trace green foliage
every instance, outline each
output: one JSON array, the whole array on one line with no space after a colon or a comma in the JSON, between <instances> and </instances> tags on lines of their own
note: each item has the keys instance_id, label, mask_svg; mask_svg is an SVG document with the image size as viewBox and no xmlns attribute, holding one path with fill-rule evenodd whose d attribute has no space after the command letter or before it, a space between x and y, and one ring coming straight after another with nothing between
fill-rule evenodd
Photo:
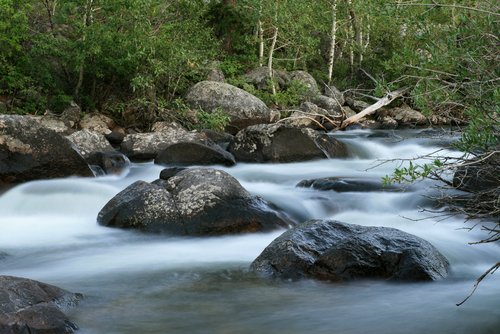
<instances>
[{"instance_id":1,"label":"green foliage","mask_svg":"<svg viewBox=\"0 0 500 334\"><path fill-rule=\"evenodd\" d=\"M499 124L498 119L493 118L500 112L499 107L500 103L496 108L496 111L490 115L484 113L475 109L468 110L468 114L470 118L470 121L456 146L459 149L466 152L487 152L488 150L492 150L496 148L500 145Z\"/></svg>"},{"instance_id":2,"label":"green foliage","mask_svg":"<svg viewBox=\"0 0 500 334\"><path fill-rule=\"evenodd\" d=\"M34 0L27 1L1 0L0 7L0 45L2 49L0 57L0 90L13 95L22 95L22 90L36 91L50 103L43 107L53 107L52 102L60 96L71 96L88 108L101 107L111 95L124 100L144 98L154 105L161 99L174 99L204 75L206 62L216 56L217 44L203 17L204 2L192 0L159 1L131 0L94 0L92 8L86 8L91 2L80 0L59 2L50 21L42 2ZM31 100L20 98L18 107L31 110Z\"/></svg>"},{"instance_id":3,"label":"green foliage","mask_svg":"<svg viewBox=\"0 0 500 334\"><path fill-rule=\"evenodd\" d=\"M438 170L443 167L443 163L439 159L435 159L432 163L426 164L414 164L413 161L409 161L408 167L400 167L395 169L392 175L385 175L382 179L384 186L389 185L393 183L411 183L423 179L427 178Z\"/></svg>"},{"instance_id":4,"label":"green foliage","mask_svg":"<svg viewBox=\"0 0 500 334\"><path fill-rule=\"evenodd\" d=\"M65 110L70 104L73 100L72 96L61 94L62 95L57 95L52 98L49 102L48 105L50 109L56 112L61 112Z\"/></svg>"},{"instance_id":5,"label":"green foliage","mask_svg":"<svg viewBox=\"0 0 500 334\"><path fill-rule=\"evenodd\" d=\"M274 94L259 91L239 78L247 71L267 62L274 31L279 30L273 57L273 68L278 69L304 69L313 74L319 82L326 81L332 18L331 0L319 0L314 2L245 0L230 1L176 0L93 0L91 9L87 0L58 1L54 7L54 0L0 0L0 94L12 97L15 113L40 113L47 109L62 110L71 98L88 110L110 110L111 114L122 115L126 105L131 104L149 120L160 118L165 106L183 95L190 86L205 78L206 70L217 60L228 81L258 96L270 106L285 108L297 105L307 97L302 88L294 83L280 89ZM498 45L498 21L496 16L464 9L448 7L403 6L391 1L337 1L337 28L333 82L343 88L371 89L377 97L389 90L412 85L412 105L428 116L435 114L456 119L467 117L471 120L459 147L467 151L483 150L498 144L498 120L492 115L498 112L499 97L497 79L500 75ZM492 4L466 0L439 0L443 4L482 8L496 12ZM264 58L258 60L259 38L258 31L259 23L263 31Z\"/></svg>"},{"instance_id":6,"label":"green foliage","mask_svg":"<svg viewBox=\"0 0 500 334\"><path fill-rule=\"evenodd\" d=\"M209 129L220 132L223 132L226 127L229 123L231 119L228 113L219 108L218 108L211 112L207 112L201 109L193 111L180 97L171 102L168 108L172 111L169 115L170 119L165 120L178 122L188 129L195 130Z\"/></svg>"},{"instance_id":7,"label":"green foliage","mask_svg":"<svg viewBox=\"0 0 500 334\"><path fill-rule=\"evenodd\" d=\"M206 112L200 109L197 113L198 124L196 124L195 128L200 129L210 129L219 132L224 132L224 130L230 121L230 117L227 113L220 109L217 109L212 112Z\"/></svg>"}]
</instances>

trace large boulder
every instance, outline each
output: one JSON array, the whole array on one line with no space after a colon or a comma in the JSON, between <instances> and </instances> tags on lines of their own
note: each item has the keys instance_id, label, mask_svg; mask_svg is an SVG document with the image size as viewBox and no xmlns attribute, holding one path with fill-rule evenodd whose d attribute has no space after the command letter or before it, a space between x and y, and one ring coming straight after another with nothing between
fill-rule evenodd
<instances>
[{"instance_id":1,"label":"large boulder","mask_svg":"<svg viewBox=\"0 0 500 334\"><path fill-rule=\"evenodd\" d=\"M264 123L268 123L273 121L272 115L270 109L260 99L241 89L225 83L210 81L203 81L194 85L188 92L185 98L186 102L193 108L200 108L206 112L212 112L216 110L221 110L227 113L230 117L230 123L227 129L233 133L250 125Z\"/></svg>"},{"instance_id":2,"label":"large boulder","mask_svg":"<svg viewBox=\"0 0 500 334\"><path fill-rule=\"evenodd\" d=\"M289 82L294 81L296 81L306 87L308 95L313 96L318 95L320 92L316 81L312 75L305 71L297 70L298 71L293 71L288 73L288 78Z\"/></svg>"},{"instance_id":3,"label":"large boulder","mask_svg":"<svg viewBox=\"0 0 500 334\"><path fill-rule=\"evenodd\" d=\"M23 278L8 276L0 276L0 332L4 334L25 334L29 333L50 334L69 334L78 329L77 325L71 321L63 312L65 310L76 305L82 297L81 295L72 293L51 285Z\"/></svg>"},{"instance_id":4,"label":"large boulder","mask_svg":"<svg viewBox=\"0 0 500 334\"><path fill-rule=\"evenodd\" d=\"M35 121L27 117L12 115L0 115L0 185L39 179L46 179L73 176L94 176L86 161L73 147L71 142L53 131L41 126Z\"/></svg>"},{"instance_id":5,"label":"large boulder","mask_svg":"<svg viewBox=\"0 0 500 334\"><path fill-rule=\"evenodd\" d=\"M155 159L155 164L197 165L208 165L219 164L228 166L232 166L236 163L233 155L226 151L216 144L191 142L180 142L171 145L160 151Z\"/></svg>"},{"instance_id":6,"label":"large boulder","mask_svg":"<svg viewBox=\"0 0 500 334\"><path fill-rule=\"evenodd\" d=\"M85 158L87 158L91 155L97 152L111 152L115 151L115 150L103 134L93 131L86 129L78 131L66 137L78 148L81 155Z\"/></svg>"},{"instance_id":7,"label":"large boulder","mask_svg":"<svg viewBox=\"0 0 500 334\"><path fill-rule=\"evenodd\" d=\"M447 276L449 264L446 258L430 243L420 238L393 228L379 227L369 227L344 223L330 220L312 220L299 225L284 233L272 242L251 265L251 269L264 276L292 279L310 278L335 281L343 281L356 279L375 278L410 281L429 280L437 280Z\"/></svg>"},{"instance_id":8,"label":"large boulder","mask_svg":"<svg viewBox=\"0 0 500 334\"><path fill-rule=\"evenodd\" d=\"M270 125L263 124L251 126L239 132L229 146L229 150L239 161L256 162L282 162L305 161L313 159L331 158L338 157L347 157L348 153L345 144L326 134L322 133L306 128L297 128L283 124L272 124Z\"/></svg>"},{"instance_id":9,"label":"large boulder","mask_svg":"<svg viewBox=\"0 0 500 334\"><path fill-rule=\"evenodd\" d=\"M130 134L126 135L121 145L121 151L132 159L154 159L158 153L173 144L180 142L205 142L209 140L205 135L195 132L190 132L178 126L172 125L170 128L163 127L161 131L157 132Z\"/></svg>"},{"instance_id":10,"label":"large boulder","mask_svg":"<svg viewBox=\"0 0 500 334\"><path fill-rule=\"evenodd\" d=\"M176 169L160 182L150 183L139 181L131 185L111 199L100 212L97 219L98 223L106 226L137 229L145 232L164 233L175 235L205 236L267 231L279 228L289 227L290 221L272 208L269 204L260 198L250 194L231 176L223 171L212 169L193 168L181 170Z\"/></svg>"}]
</instances>

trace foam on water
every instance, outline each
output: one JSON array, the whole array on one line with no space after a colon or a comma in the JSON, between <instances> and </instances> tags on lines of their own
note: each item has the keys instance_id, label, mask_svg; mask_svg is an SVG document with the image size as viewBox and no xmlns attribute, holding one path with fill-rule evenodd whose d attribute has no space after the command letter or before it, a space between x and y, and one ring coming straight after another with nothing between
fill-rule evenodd
<instances>
[{"instance_id":1,"label":"foam on water","mask_svg":"<svg viewBox=\"0 0 500 334\"><path fill-rule=\"evenodd\" d=\"M115 194L137 180L154 181L163 167L151 163L133 164L128 175L90 179L76 178L30 182L13 188L0 196L0 249L10 254L0 265L1 273L38 279L90 295L87 305L73 313L82 329L82 333L139 333L228 332L251 333L267 329L269 333L302 333L314 323L318 333L327 333L338 327L343 333L358 332L388 333L386 312L394 313L409 334L428 331L429 327L442 333L455 333L478 326L455 326L450 322L481 315L485 334L500 315L495 313L500 302L489 297L500 294L500 286L486 282L488 293L478 293L471 312L466 310L455 316L453 303L466 294L474 279L500 258L500 247L496 245L469 245L486 235L478 229L469 232L460 216L441 222L433 215L420 209L430 203L423 197L433 184L426 182L410 187L407 192L353 192L341 193L295 187L300 180L327 177L348 177L376 181L393 170L401 162L395 161L377 166L381 159L411 158L421 156L439 149L438 145L426 139L387 140L383 138L369 138L366 130L339 135L355 153L350 159L336 159L284 164L238 164L231 168L220 167L237 178L250 192L272 202L298 220L318 218L332 219L362 225L394 227L419 236L431 242L451 261L452 274L449 279L436 284L385 285L379 282L362 282L339 286L316 282L274 283L249 277L246 268L280 232L209 238L176 238L150 235L99 226L96 221L97 213ZM218 313L228 305L233 318ZM429 326L418 323L423 318L429 319ZM149 310L147 314L137 315L137 309ZM327 314L343 315L336 320ZM401 299L405 299L405 306L397 306ZM112 327L113 320L124 325ZM178 322L186 322L183 326L173 326ZM352 324L348 325L345 319L352 319ZM445 154L459 154L447 150ZM357 321L361 313L364 321ZM426 294L425 301L420 296Z\"/></svg>"}]
</instances>

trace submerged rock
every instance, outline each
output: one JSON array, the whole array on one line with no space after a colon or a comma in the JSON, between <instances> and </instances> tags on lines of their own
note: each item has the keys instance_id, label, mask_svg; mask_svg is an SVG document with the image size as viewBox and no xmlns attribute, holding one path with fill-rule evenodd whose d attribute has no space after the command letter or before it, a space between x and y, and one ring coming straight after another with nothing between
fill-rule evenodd
<instances>
[{"instance_id":1,"label":"submerged rock","mask_svg":"<svg viewBox=\"0 0 500 334\"><path fill-rule=\"evenodd\" d=\"M262 124L249 127L239 132L229 146L229 151L235 156L238 161L257 162L284 162L305 161L315 159L319 159L341 157L347 157L348 153L345 144L326 134L322 133L306 128L297 128L283 124Z\"/></svg>"},{"instance_id":2,"label":"submerged rock","mask_svg":"<svg viewBox=\"0 0 500 334\"><path fill-rule=\"evenodd\" d=\"M53 131L41 126L35 121L27 117L12 115L0 115L0 185L17 183L39 179L46 179L73 176L94 176L86 161L73 147L70 141Z\"/></svg>"},{"instance_id":3,"label":"submerged rock","mask_svg":"<svg viewBox=\"0 0 500 334\"><path fill-rule=\"evenodd\" d=\"M437 280L446 277L448 273L449 264L446 258L433 246L428 242L418 237L393 228L363 226L350 224L329 220L311 220L288 230L272 242L250 266L253 270L264 276L295 279L304 278L315 278L324 280L339 281L368 278L379 278L393 280L415 281L426 280Z\"/></svg>"},{"instance_id":4,"label":"submerged rock","mask_svg":"<svg viewBox=\"0 0 500 334\"><path fill-rule=\"evenodd\" d=\"M82 298L82 294L75 294L51 285L29 279L9 276L0 276L0 332L3 334L24 334L28 333L59 334L69 334L78 329L77 325L71 321L63 312L67 308L75 306Z\"/></svg>"},{"instance_id":5,"label":"submerged rock","mask_svg":"<svg viewBox=\"0 0 500 334\"><path fill-rule=\"evenodd\" d=\"M142 231L156 233L160 232L175 235L199 236L232 234L267 231L290 226L290 221L271 207L269 203L256 196L250 194L230 175L222 171L213 169L192 168L174 172L162 176L167 180L161 180L155 184L139 181L131 185L111 199L100 212L97 219L99 224L107 226L138 229Z\"/></svg>"},{"instance_id":6,"label":"submerged rock","mask_svg":"<svg viewBox=\"0 0 500 334\"><path fill-rule=\"evenodd\" d=\"M319 190L332 190L338 192L359 192L382 191L391 191L400 190L400 188L393 186L384 186L381 181L365 180L353 179L349 179L334 177L327 177L329 178L324 178L304 180L300 181L297 185L297 187L301 187L312 188Z\"/></svg>"}]
</instances>

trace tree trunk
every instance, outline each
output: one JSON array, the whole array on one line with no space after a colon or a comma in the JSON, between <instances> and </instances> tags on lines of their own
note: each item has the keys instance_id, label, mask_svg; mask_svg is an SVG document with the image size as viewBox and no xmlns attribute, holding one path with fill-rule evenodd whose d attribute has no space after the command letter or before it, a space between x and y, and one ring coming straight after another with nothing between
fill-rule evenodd
<instances>
[{"instance_id":1,"label":"tree trunk","mask_svg":"<svg viewBox=\"0 0 500 334\"><path fill-rule=\"evenodd\" d=\"M93 7L93 0L87 0L86 3L85 10L83 16L83 30L84 28L82 39L83 44L85 44L86 39L87 35L86 28L92 24L93 19L92 15ZM75 99L79 97L81 87L82 87L84 76L84 71L85 57L82 57L81 62L79 66L79 71L78 80L75 89L74 93ZM86 51L82 50L83 54Z\"/></svg>"},{"instance_id":2,"label":"tree trunk","mask_svg":"<svg viewBox=\"0 0 500 334\"><path fill-rule=\"evenodd\" d=\"M261 20L259 20L258 23L258 31L259 51L258 58L259 60L259 66L263 66L264 60L264 33Z\"/></svg>"},{"instance_id":3,"label":"tree trunk","mask_svg":"<svg viewBox=\"0 0 500 334\"><path fill-rule=\"evenodd\" d=\"M361 38L362 38L360 29L357 21L357 17L355 11L354 12L353 0L347 0L349 17L350 17L350 26L349 24L350 31L351 45L350 54L351 70L354 71L354 54L355 54L354 50L356 45L358 46L358 50L361 46ZM358 51L358 62L359 60L359 55L362 54Z\"/></svg>"},{"instance_id":4,"label":"tree trunk","mask_svg":"<svg viewBox=\"0 0 500 334\"><path fill-rule=\"evenodd\" d=\"M268 71L271 83L272 93L274 96L276 93L276 88L274 80L273 65L273 55L276 45L278 34L278 27L274 27L274 33L272 38L272 42L269 50L268 65Z\"/></svg>"},{"instance_id":5,"label":"tree trunk","mask_svg":"<svg viewBox=\"0 0 500 334\"><path fill-rule=\"evenodd\" d=\"M336 36L337 26L337 0L332 0L332 21L330 41L330 48L328 66L328 83L330 86L332 78L333 74L333 68L335 57Z\"/></svg>"}]
</instances>

